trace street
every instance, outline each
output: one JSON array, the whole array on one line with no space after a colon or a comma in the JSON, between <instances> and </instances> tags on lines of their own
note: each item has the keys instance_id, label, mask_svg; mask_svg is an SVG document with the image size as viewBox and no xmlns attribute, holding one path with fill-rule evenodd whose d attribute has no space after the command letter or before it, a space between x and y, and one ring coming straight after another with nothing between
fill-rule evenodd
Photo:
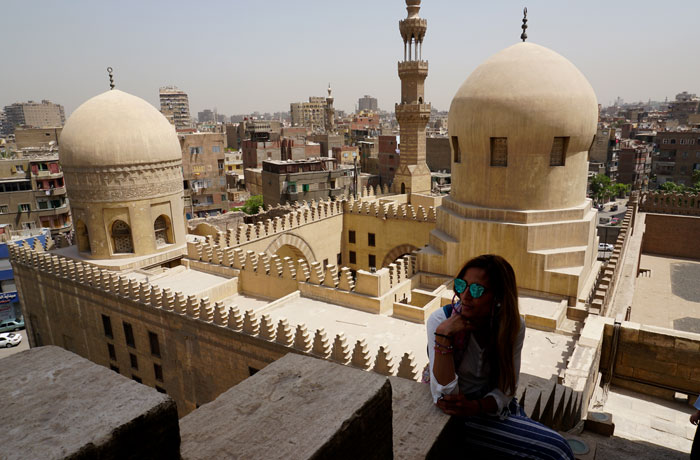
<instances>
[{"instance_id":1,"label":"street","mask_svg":"<svg viewBox=\"0 0 700 460\"><path fill-rule=\"evenodd\" d=\"M22 351L30 349L27 338L26 329L23 330L11 332L22 335L22 339L21 343L17 346L9 348L0 348L0 359Z\"/></svg>"}]
</instances>

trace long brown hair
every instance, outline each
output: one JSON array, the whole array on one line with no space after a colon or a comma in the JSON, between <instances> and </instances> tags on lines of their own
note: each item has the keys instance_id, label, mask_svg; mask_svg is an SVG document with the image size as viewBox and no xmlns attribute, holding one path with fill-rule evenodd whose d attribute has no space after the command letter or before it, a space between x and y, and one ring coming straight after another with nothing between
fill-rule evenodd
<instances>
[{"instance_id":1,"label":"long brown hair","mask_svg":"<svg viewBox=\"0 0 700 460\"><path fill-rule=\"evenodd\" d=\"M514 394L517 379L513 358L513 350L521 325L518 302L517 285L513 268L502 256L489 254L476 257L468 261L456 277L463 278L469 268L479 268L484 270L488 277L490 288L494 293L494 306L492 311L491 332L487 349L487 358L491 368L489 380L501 390L505 395Z\"/></svg>"}]
</instances>

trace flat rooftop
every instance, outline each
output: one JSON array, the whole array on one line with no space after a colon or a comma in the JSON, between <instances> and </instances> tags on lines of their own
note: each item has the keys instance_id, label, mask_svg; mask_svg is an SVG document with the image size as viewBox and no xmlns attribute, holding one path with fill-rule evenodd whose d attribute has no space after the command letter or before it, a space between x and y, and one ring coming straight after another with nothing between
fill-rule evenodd
<instances>
[{"instance_id":1,"label":"flat rooftop","mask_svg":"<svg viewBox=\"0 0 700 460\"><path fill-rule=\"evenodd\" d=\"M292 329L301 324L305 325L312 339L317 329L324 328L331 345L337 334L344 333L351 352L357 340L365 339L372 359L376 356L379 346L386 345L396 367L404 353L410 350L419 373L428 362L427 353L427 337L425 325L411 322L384 315L379 315L304 297L294 297L273 306L259 298L238 295L225 300L227 304L236 304L242 311L253 309L258 315L269 314L275 324L282 318L287 319ZM547 379L558 374L565 366L565 359L573 348L575 340L570 336L527 328L522 358L521 371L533 375Z\"/></svg>"},{"instance_id":2,"label":"flat rooftop","mask_svg":"<svg viewBox=\"0 0 700 460\"><path fill-rule=\"evenodd\" d=\"M128 278L133 279L139 282L145 281L162 289L169 288L174 292L182 292L185 296L193 295L197 295L208 289L221 284L231 279L226 277L187 268L183 266L179 266L173 269L166 269L162 272L157 274L152 274L142 271L136 271L125 273Z\"/></svg>"},{"instance_id":3,"label":"flat rooftop","mask_svg":"<svg viewBox=\"0 0 700 460\"><path fill-rule=\"evenodd\" d=\"M636 281L636 288L634 292L630 321L688 332L700 333L700 260L642 254L639 268L650 271L640 274Z\"/></svg>"}]
</instances>

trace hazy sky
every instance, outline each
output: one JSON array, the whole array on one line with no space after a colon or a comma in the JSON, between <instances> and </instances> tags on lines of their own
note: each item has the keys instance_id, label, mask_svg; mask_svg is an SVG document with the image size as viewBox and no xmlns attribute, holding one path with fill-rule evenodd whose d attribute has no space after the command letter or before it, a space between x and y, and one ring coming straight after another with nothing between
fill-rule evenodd
<instances>
[{"instance_id":1,"label":"hazy sky","mask_svg":"<svg viewBox=\"0 0 700 460\"><path fill-rule=\"evenodd\" d=\"M89 98L108 89L107 65L114 68L116 87L143 98L158 107L158 87L174 84L188 93L192 115L208 107L225 114L289 110L289 103L305 100L312 95L323 96L328 83L332 84L337 108L352 112L359 97L367 93L377 98L381 109L390 109L400 96L396 64L404 55L397 22L406 16L404 0L251 0L203 1L1 0L0 7L3 40L2 67L0 74L0 107L14 102L47 99L64 105L68 114ZM601 104L609 105L618 95L627 101L670 98L683 90L700 93L700 64L698 44L700 1L596 0L490 0L424 0L420 15L429 21L422 56L429 61L430 69L426 85L426 100L441 110L448 110L453 95L475 67L496 52L519 41L523 5L528 7L528 40L550 48L571 60L591 82Z\"/></svg>"}]
</instances>

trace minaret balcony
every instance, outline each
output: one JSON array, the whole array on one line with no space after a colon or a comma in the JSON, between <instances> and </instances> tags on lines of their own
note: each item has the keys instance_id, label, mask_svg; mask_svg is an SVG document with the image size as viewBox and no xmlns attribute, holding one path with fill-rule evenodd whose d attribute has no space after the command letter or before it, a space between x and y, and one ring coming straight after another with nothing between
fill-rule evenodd
<instances>
[{"instance_id":1,"label":"minaret balcony","mask_svg":"<svg viewBox=\"0 0 700 460\"><path fill-rule=\"evenodd\" d=\"M399 21L399 26L401 34L405 37L409 37L412 35L416 37L424 35L427 29L427 20L423 18L417 17L412 18L407 18Z\"/></svg>"},{"instance_id":2,"label":"minaret balcony","mask_svg":"<svg viewBox=\"0 0 700 460\"><path fill-rule=\"evenodd\" d=\"M419 76L423 78L426 78L428 74L428 61L416 60L409 60L405 61L398 61L398 72L400 78L413 76Z\"/></svg>"},{"instance_id":3,"label":"minaret balcony","mask_svg":"<svg viewBox=\"0 0 700 460\"><path fill-rule=\"evenodd\" d=\"M429 121L431 112L431 104L427 103L422 104L418 103L407 103L405 104L395 104L395 113L397 121L400 123L404 121L415 122L423 122L427 123Z\"/></svg>"}]
</instances>

